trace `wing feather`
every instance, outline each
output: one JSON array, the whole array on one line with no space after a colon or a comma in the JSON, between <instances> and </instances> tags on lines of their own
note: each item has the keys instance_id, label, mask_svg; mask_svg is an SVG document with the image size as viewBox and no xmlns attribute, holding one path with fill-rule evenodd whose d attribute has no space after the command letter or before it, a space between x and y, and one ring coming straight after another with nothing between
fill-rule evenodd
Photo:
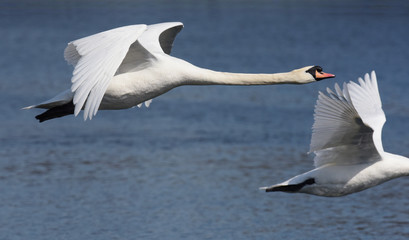
<instances>
[{"instance_id":1,"label":"wing feather","mask_svg":"<svg viewBox=\"0 0 409 240\"><path fill-rule=\"evenodd\" d=\"M371 71L371 77L369 74L365 74L364 79L361 78L359 79L360 85L353 82L348 83L348 88L354 108L356 109L362 119L363 122L374 130L373 138L374 144L379 152L383 152L382 140L381 139L382 130L383 126L386 121L386 117L382 108L382 104L378 88L376 75L375 71Z\"/></svg>"},{"instance_id":2,"label":"wing feather","mask_svg":"<svg viewBox=\"0 0 409 240\"><path fill-rule=\"evenodd\" d=\"M111 79L117 74L136 70L146 67L149 63L148 59L153 57L152 53L169 54L171 50L174 39L178 32L183 28L183 24L179 22L170 22L151 25L134 25L122 27L99 33L70 42L64 52L64 56L67 62L74 66L71 90L74 94L73 101L75 105L74 113L76 117L83 108L84 110L84 120L91 119L97 113L103 97ZM149 106L150 101L146 101L144 105Z\"/></svg>"},{"instance_id":3,"label":"wing feather","mask_svg":"<svg viewBox=\"0 0 409 240\"><path fill-rule=\"evenodd\" d=\"M146 108L147 106L147 109L150 105L152 101L152 99L148 100L144 102L137 105L138 108L141 108L143 105L144 104Z\"/></svg>"},{"instance_id":4,"label":"wing feather","mask_svg":"<svg viewBox=\"0 0 409 240\"><path fill-rule=\"evenodd\" d=\"M142 24L140 25L132 25L114 29L99 33L70 42L65 50L64 55L67 62L75 67L73 73L71 90L74 94L74 99L75 109L74 113L76 117L84 106L84 120L95 115L98 109L104 94L112 78L125 57L131 44L136 41L139 36L146 30L147 26Z\"/></svg>"},{"instance_id":5,"label":"wing feather","mask_svg":"<svg viewBox=\"0 0 409 240\"><path fill-rule=\"evenodd\" d=\"M149 25L147 29L144 33L138 40L141 45L150 52L157 53L163 53L170 54L173 43L176 36L181 30L183 28L183 24L180 22L165 22L167 23L162 23ZM153 38L156 41L152 41Z\"/></svg>"},{"instance_id":6,"label":"wing feather","mask_svg":"<svg viewBox=\"0 0 409 240\"><path fill-rule=\"evenodd\" d=\"M361 162L374 161L379 159L379 152L383 152L381 140L381 135L382 127L385 121L385 116L382 109L375 74L373 71L370 78L368 74L362 79L358 79L359 84L352 82L343 85L343 89L340 88L338 84L335 84L335 92L327 88L327 95L321 92L319 94L315 109L313 129L310 150L316 154L314 161L315 166L318 167L328 163L341 164L349 164Z\"/></svg>"}]
</instances>

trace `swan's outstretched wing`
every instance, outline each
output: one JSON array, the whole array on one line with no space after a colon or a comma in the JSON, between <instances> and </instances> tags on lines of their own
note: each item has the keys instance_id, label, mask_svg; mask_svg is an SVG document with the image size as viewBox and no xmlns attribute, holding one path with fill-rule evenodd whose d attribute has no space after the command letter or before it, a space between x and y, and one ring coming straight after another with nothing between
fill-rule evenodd
<instances>
[{"instance_id":1,"label":"swan's outstretched wing","mask_svg":"<svg viewBox=\"0 0 409 240\"><path fill-rule=\"evenodd\" d=\"M150 25L147 28L139 38L130 46L129 50L122 63L119 67L115 75L123 73L137 71L148 66L152 62L149 60L155 59L155 54L170 54L172 48L173 42L176 36L181 30L183 28L183 24L179 22L168 22L166 23L162 23Z\"/></svg>"},{"instance_id":2,"label":"swan's outstretched wing","mask_svg":"<svg viewBox=\"0 0 409 240\"><path fill-rule=\"evenodd\" d=\"M336 83L335 88L335 93L327 88L328 96L320 92L315 109L313 131L311 142L310 151L314 151L316 155L314 162L315 166L318 167L328 163L343 164L352 164L380 160L379 153L383 151L381 139L381 133L385 118L382 108L376 80L375 72L372 72L371 79L367 73L364 80L359 79L360 85L353 82L344 85L342 90Z\"/></svg>"},{"instance_id":3,"label":"swan's outstretched wing","mask_svg":"<svg viewBox=\"0 0 409 240\"><path fill-rule=\"evenodd\" d=\"M138 40L141 45L151 53L163 53L170 54L173 44L174 40L176 36L181 30L183 28L183 24L180 22L168 22L166 23L162 23L149 25L147 29L144 33Z\"/></svg>"},{"instance_id":4,"label":"swan's outstretched wing","mask_svg":"<svg viewBox=\"0 0 409 240\"><path fill-rule=\"evenodd\" d=\"M369 74L365 74L364 81L362 78L358 78L360 85L354 82L349 82L348 87L349 93L351 97L352 103L362 119L363 122L374 130L373 139L375 145L378 151L383 152L382 140L381 139L382 130L383 126L386 121L386 117L382 108L382 104L381 99L379 93L375 71L372 72L370 77Z\"/></svg>"},{"instance_id":5,"label":"swan's outstretched wing","mask_svg":"<svg viewBox=\"0 0 409 240\"><path fill-rule=\"evenodd\" d=\"M170 53L174 38L183 26L182 23L164 23L147 26L143 24L121 27L96 34L70 42L65 50L64 55L66 61L75 67L73 73L71 90L74 94L73 102L75 105L75 117L84 107L84 121L88 118L92 119L98 110L99 106L111 79L116 75L125 72L134 70L145 67L149 64L149 59L152 58L154 53Z\"/></svg>"},{"instance_id":6,"label":"swan's outstretched wing","mask_svg":"<svg viewBox=\"0 0 409 240\"><path fill-rule=\"evenodd\" d=\"M127 53L130 46L146 29L147 25L133 25L110 30L96 34L70 42L64 52L64 56L68 63L72 64L75 68L73 72L71 89L74 94L73 103L76 105L74 113L76 117L86 102L84 109L84 121L88 117L91 119L96 113L107 88L111 80Z\"/></svg>"}]
</instances>

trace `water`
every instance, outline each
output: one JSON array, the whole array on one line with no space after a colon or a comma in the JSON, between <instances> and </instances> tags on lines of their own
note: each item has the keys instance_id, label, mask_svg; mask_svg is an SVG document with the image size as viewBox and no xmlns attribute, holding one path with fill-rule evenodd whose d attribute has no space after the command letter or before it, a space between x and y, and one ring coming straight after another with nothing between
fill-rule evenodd
<instances>
[{"instance_id":1,"label":"water","mask_svg":"<svg viewBox=\"0 0 409 240\"><path fill-rule=\"evenodd\" d=\"M363 192L340 198L324 198L300 194L266 193L259 191L258 187L276 183L312 168L312 155L308 155L314 106L318 91L342 82L352 80L376 69L387 122L384 128L384 148L388 151L409 156L408 64L409 60L409 5L407 1L194 1L23 1L1 0L0 6L0 117L0 239L405 239L409 237L408 178L397 179ZM81 118L68 117L40 124L33 117L41 111L21 111L21 107L40 102L69 87L69 79L72 68L63 61L62 52L69 41L110 28L137 23L155 23L165 21L183 21L186 27L176 39L172 54L200 66L224 71L245 72L281 72L308 65L319 64L328 72L337 74L337 78L303 86L264 86L244 87L202 86L180 87L155 99L149 109L133 109L117 111L100 111L92 121L83 122Z\"/></svg>"}]
</instances>

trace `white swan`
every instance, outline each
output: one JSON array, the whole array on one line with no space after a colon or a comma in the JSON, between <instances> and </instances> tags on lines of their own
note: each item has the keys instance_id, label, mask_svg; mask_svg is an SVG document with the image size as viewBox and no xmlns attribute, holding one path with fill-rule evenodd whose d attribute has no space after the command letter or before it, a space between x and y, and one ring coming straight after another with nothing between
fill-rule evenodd
<instances>
[{"instance_id":1,"label":"white swan","mask_svg":"<svg viewBox=\"0 0 409 240\"><path fill-rule=\"evenodd\" d=\"M304 193L330 197L342 196L366 189L397 177L409 175L409 158L384 152L381 139L381 131L386 119L381 104L375 72L371 72L371 77L366 73L365 80L359 79L360 86L354 82L344 84L342 91L336 83L334 92L327 88L328 96L320 92L315 109L314 121L310 150L316 154L314 161L315 169L292 178L282 183L268 187L260 188L269 192L280 191L294 193Z\"/></svg>"},{"instance_id":2,"label":"white swan","mask_svg":"<svg viewBox=\"0 0 409 240\"><path fill-rule=\"evenodd\" d=\"M71 81L72 85L70 90L66 90L55 97L40 104L27 107L23 109L39 108L50 109L36 117L40 122L54 118L72 114L78 115L80 111L84 109L84 120L91 119L99 109L124 109L133 107L145 103L148 107L152 99L178 86L185 85L208 85L213 84L236 85L255 85L288 83L299 84L312 82L327 78L334 77L334 75L322 72L322 68L315 66L306 67L285 73L269 74L239 74L213 71L197 67L187 62L169 55L176 35L183 28L183 24L179 22L170 22L151 25L134 25L122 27L106 31L70 42L66 48L64 54L66 61L75 67Z\"/></svg>"}]
</instances>

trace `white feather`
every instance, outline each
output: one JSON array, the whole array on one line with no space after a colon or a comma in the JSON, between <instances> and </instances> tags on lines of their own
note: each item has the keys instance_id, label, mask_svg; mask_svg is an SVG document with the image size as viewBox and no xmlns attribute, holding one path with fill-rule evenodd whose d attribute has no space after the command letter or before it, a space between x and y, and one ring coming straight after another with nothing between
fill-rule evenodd
<instances>
[{"instance_id":1,"label":"white feather","mask_svg":"<svg viewBox=\"0 0 409 240\"><path fill-rule=\"evenodd\" d=\"M149 25L145 32L139 37L138 41L144 48L149 50L149 52L154 53L165 53L170 54L174 39L176 35L182 28L183 24L179 22L168 22L166 23L162 23ZM164 31L172 28L176 29L173 31L168 31L166 32ZM158 41L152 41L152 39L158 39ZM167 34L166 36L162 36L162 34Z\"/></svg>"},{"instance_id":2,"label":"white feather","mask_svg":"<svg viewBox=\"0 0 409 240\"><path fill-rule=\"evenodd\" d=\"M174 37L184 25L177 22L168 23L156 24L148 26L144 24L121 27L96 34L70 42L65 50L64 55L67 62L75 67L73 73L71 90L74 94L73 103L76 105L74 113L76 117L83 108L84 110L84 120L91 119L96 114L98 110L105 92L109 85L112 78L117 74L143 68L149 66L149 59L154 57L151 53L159 53L170 52ZM170 31L166 33L170 36L161 37L161 34L166 30L175 26L179 28L175 31ZM144 103L148 107L150 102Z\"/></svg>"},{"instance_id":3,"label":"white feather","mask_svg":"<svg viewBox=\"0 0 409 240\"><path fill-rule=\"evenodd\" d=\"M64 55L67 62L75 66L72 79L71 80L73 84L71 89L74 93L74 97L73 101L75 105L75 109L74 113L76 117L84 106L84 120L95 115L98 109L104 94L112 78L126 55L131 44L136 41L139 36L146 30L147 25L132 25L103 32L80 39L74 41L68 44Z\"/></svg>"},{"instance_id":4,"label":"white feather","mask_svg":"<svg viewBox=\"0 0 409 240\"><path fill-rule=\"evenodd\" d=\"M32 105L27 107L21 108L23 109L42 108L48 109L51 108L65 104L71 101L73 97L73 93L68 89L60 93L54 97L48 100L36 105Z\"/></svg>"},{"instance_id":5,"label":"white feather","mask_svg":"<svg viewBox=\"0 0 409 240\"><path fill-rule=\"evenodd\" d=\"M335 88L335 93L327 88L328 96L320 92L315 109L313 131L311 142L310 151L314 151L316 155L314 162L315 166L318 167L329 163L346 164L354 164L363 162L374 161L380 158L378 153L383 151L382 144L380 140L380 136L385 118L381 105L379 94L376 82L375 72L372 72L372 79L366 74L365 80L359 79L360 85L353 82L344 85L342 90L336 83Z\"/></svg>"},{"instance_id":6,"label":"white feather","mask_svg":"<svg viewBox=\"0 0 409 240\"><path fill-rule=\"evenodd\" d=\"M152 101L152 99L145 101L144 103L147 108L149 107Z\"/></svg>"}]
</instances>

